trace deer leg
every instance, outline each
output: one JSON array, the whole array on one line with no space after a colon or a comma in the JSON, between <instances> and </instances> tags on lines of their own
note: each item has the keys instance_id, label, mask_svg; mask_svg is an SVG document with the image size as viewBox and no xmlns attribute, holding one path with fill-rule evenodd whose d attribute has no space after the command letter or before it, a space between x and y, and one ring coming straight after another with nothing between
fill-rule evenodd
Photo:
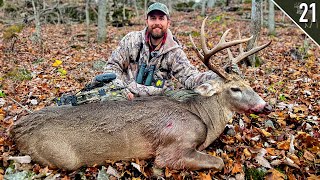
<instances>
[{"instance_id":1,"label":"deer leg","mask_svg":"<svg viewBox=\"0 0 320 180\"><path fill-rule=\"evenodd\" d=\"M44 140L43 139L36 144L36 151L34 152L34 156L38 156L37 157L41 163L48 165L50 167L57 167L61 168L61 167L67 170L71 170L75 169L79 167L79 163L77 154L70 145L70 144L62 140L58 143L55 141L49 138Z\"/></svg>"},{"instance_id":2,"label":"deer leg","mask_svg":"<svg viewBox=\"0 0 320 180\"><path fill-rule=\"evenodd\" d=\"M186 169L190 170L207 169L213 169L220 170L224 167L224 163L222 159L219 157L212 156L202 152L200 152L194 149L189 148L191 149L178 150L175 146L175 150L173 147L169 147L162 150L161 151L156 157L155 161L156 165L162 167L166 167L174 169ZM174 149L174 151L171 150Z\"/></svg>"}]
</instances>

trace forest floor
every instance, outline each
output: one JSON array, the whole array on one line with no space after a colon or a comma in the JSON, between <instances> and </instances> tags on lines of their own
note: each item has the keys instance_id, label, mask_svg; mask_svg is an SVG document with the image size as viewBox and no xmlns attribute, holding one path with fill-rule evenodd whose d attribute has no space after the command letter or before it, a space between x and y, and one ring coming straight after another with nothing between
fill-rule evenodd
<instances>
[{"instance_id":1,"label":"forest floor","mask_svg":"<svg viewBox=\"0 0 320 180\"><path fill-rule=\"evenodd\" d=\"M220 173L212 170L190 171L178 171L167 169L154 169L152 160L109 162L104 166L85 167L73 172L65 171L60 169L56 170L33 163L20 165L7 158L20 155L8 131L16 119L29 113L11 99L13 99L32 111L41 109L46 106L54 105L53 99L67 92L75 93L81 89L96 75L103 72L103 66L113 50L124 35L131 31L144 29L144 21L140 20L140 25L117 27L107 26L107 43L99 44L95 41L97 26L90 26L90 43L85 42L85 24L59 25L48 24L42 26L42 33L43 43L42 47L34 42L35 24L28 24L21 32L16 34L15 45L11 48L14 40L3 40L3 34L0 34L0 68L0 180L4 177L21 177L71 179L96 179L97 176L102 177L107 171L110 177L117 177L137 179L161 178L170 179L194 178L199 179L298 179L320 179L320 136L319 132L320 112L320 52L318 47L297 27L287 18L283 21L280 13L276 15L276 21L281 24L276 26L276 33L268 36L268 30L264 27L261 32L258 45L273 41L270 46L258 53L257 57L263 62L257 67L253 68L242 65L241 69L245 79L249 81L252 87L268 102L272 105L273 110L267 117L260 117L256 115L249 116L237 114L221 136L206 151L210 154L222 157L225 163L224 168ZM211 11L206 26L206 34L209 47L215 46L224 31L231 27L227 40L237 39L238 29L240 29L243 37L249 37L250 21L244 20L244 16L231 12L225 12L219 9ZM193 51L188 35L192 34L196 44L199 44L199 34L201 23L203 19L198 12L177 12L172 17L171 30L182 43L185 51L191 62L202 71L206 70ZM218 63L224 63L227 58L227 54L225 50L211 58ZM231 48L235 53L237 48ZM2 30L5 26L0 24Z\"/></svg>"}]
</instances>

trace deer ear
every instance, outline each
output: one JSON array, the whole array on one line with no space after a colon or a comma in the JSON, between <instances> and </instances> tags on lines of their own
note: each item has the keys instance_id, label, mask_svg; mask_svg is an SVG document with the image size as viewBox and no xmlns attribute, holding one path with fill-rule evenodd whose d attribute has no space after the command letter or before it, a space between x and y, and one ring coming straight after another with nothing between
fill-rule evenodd
<instances>
[{"instance_id":1,"label":"deer ear","mask_svg":"<svg viewBox=\"0 0 320 180\"><path fill-rule=\"evenodd\" d=\"M217 94L220 88L218 87L218 83L204 83L194 89L194 91L202 96L205 96L209 97L215 95L213 94Z\"/></svg>"}]
</instances>

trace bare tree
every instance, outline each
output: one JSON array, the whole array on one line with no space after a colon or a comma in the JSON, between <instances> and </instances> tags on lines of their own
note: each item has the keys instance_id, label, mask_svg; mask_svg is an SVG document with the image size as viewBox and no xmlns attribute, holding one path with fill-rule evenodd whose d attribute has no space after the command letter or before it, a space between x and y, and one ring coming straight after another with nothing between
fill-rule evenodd
<instances>
[{"instance_id":1,"label":"bare tree","mask_svg":"<svg viewBox=\"0 0 320 180\"><path fill-rule=\"evenodd\" d=\"M273 4L272 0L269 0L269 11L268 18L269 16L268 21L268 26L269 34L274 34L275 32L275 17L274 6L274 2Z\"/></svg>"},{"instance_id":2,"label":"bare tree","mask_svg":"<svg viewBox=\"0 0 320 180\"><path fill-rule=\"evenodd\" d=\"M248 43L246 50L249 50L253 48L256 44L257 39L258 39L261 28L261 0L252 0L252 5L251 20L250 33L251 33L253 37ZM248 57L248 59L247 64L251 66L255 66L256 62L255 57L255 55L252 55Z\"/></svg>"},{"instance_id":3,"label":"bare tree","mask_svg":"<svg viewBox=\"0 0 320 180\"><path fill-rule=\"evenodd\" d=\"M86 5L85 9L86 15L86 41L89 42L89 32L90 34L89 29L90 21L89 10L89 6L90 0L86 0Z\"/></svg>"},{"instance_id":4,"label":"bare tree","mask_svg":"<svg viewBox=\"0 0 320 180\"><path fill-rule=\"evenodd\" d=\"M147 17L147 13L146 15L147 9L147 0L144 0L144 6L145 12L144 10L145 13L144 15L146 19Z\"/></svg>"},{"instance_id":5,"label":"bare tree","mask_svg":"<svg viewBox=\"0 0 320 180\"><path fill-rule=\"evenodd\" d=\"M36 41L42 45L41 29L40 18L39 12L35 4L34 0L32 0L32 4L34 13L35 20L36 30Z\"/></svg>"},{"instance_id":6,"label":"bare tree","mask_svg":"<svg viewBox=\"0 0 320 180\"><path fill-rule=\"evenodd\" d=\"M106 38L106 15L107 15L106 11L106 7L107 5L106 0L99 0L98 3L98 35L97 39L99 43L101 43L105 42Z\"/></svg>"},{"instance_id":7,"label":"bare tree","mask_svg":"<svg viewBox=\"0 0 320 180\"><path fill-rule=\"evenodd\" d=\"M135 9L136 16L139 16L139 13L137 5L137 1L136 0L132 0L133 5Z\"/></svg>"},{"instance_id":8,"label":"bare tree","mask_svg":"<svg viewBox=\"0 0 320 180\"><path fill-rule=\"evenodd\" d=\"M172 1L171 0L167 0L168 8L170 13L172 13L172 9L173 11L172 6Z\"/></svg>"},{"instance_id":9,"label":"bare tree","mask_svg":"<svg viewBox=\"0 0 320 180\"><path fill-rule=\"evenodd\" d=\"M206 14L206 10L207 0L202 0L202 5L201 12L201 16L205 16Z\"/></svg>"},{"instance_id":10,"label":"bare tree","mask_svg":"<svg viewBox=\"0 0 320 180\"><path fill-rule=\"evenodd\" d=\"M213 8L216 2L216 0L208 0L207 5L208 8Z\"/></svg>"}]
</instances>

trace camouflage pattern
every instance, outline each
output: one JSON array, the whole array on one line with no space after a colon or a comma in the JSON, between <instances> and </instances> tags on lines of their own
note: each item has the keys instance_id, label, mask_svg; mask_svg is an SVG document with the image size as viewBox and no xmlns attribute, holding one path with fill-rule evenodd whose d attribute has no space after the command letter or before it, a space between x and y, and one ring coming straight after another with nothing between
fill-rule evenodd
<instances>
[{"instance_id":1,"label":"camouflage pattern","mask_svg":"<svg viewBox=\"0 0 320 180\"><path fill-rule=\"evenodd\" d=\"M89 91L86 91L80 92L74 95L77 97L77 102L78 106L80 104L95 102L100 101L112 100L117 101L122 100L126 100L126 87L124 87L119 83L117 80L104 84L104 86L95 88Z\"/></svg>"},{"instance_id":2,"label":"camouflage pattern","mask_svg":"<svg viewBox=\"0 0 320 180\"><path fill-rule=\"evenodd\" d=\"M187 89L191 90L210 79L214 79L218 77L216 74L211 71L200 73L190 62L179 44L173 39L173 35L169 29L167 31L167 38L164 45L150 57L149 47L145 40L146 28L144 30L132 32L128 34L120 41L119 45L110 57L105 68L105 72L112 72L116 74L118 79L122 81L122 85L128 87L125 92L131 92L137 95L162 95L167 90L172 90L173 88L171 80L174 77ZM135 83L139 67L139 66L144 63L149 67L155 64L154 80L161 79L165 80L165 84L163 88L157 88L153 86L147 86ZM136 61L136 60L142 42L142 48L140 52L140 58L136 63Z\"/></svg>"}]
</instances>

